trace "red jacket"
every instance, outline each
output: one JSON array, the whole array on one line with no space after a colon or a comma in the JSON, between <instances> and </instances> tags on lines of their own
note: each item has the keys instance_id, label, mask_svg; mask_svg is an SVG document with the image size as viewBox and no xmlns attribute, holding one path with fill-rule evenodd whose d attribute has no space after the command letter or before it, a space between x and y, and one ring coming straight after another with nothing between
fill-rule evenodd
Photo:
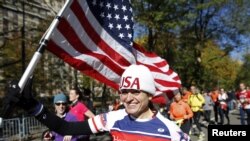
<instances>
[{"instance_id":1,"label":"red jacket","mask_svg":"<svg viewBox=\"0 0 250 141\"><path fill-rule=\"evenodd\" d=\"M238 91L236 94L237 101L238 99L240 103L243 108L245 108L250 109L250 91L244 90L242 91Z\"/></svg>"}]
</instances>

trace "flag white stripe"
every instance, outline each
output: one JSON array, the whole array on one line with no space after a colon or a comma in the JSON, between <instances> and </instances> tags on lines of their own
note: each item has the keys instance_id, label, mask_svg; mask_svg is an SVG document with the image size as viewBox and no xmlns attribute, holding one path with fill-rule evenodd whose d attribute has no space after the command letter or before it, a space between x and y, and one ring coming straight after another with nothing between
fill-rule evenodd
<instances>
[{"instance_id":1,"label":"flag white stripe","mask_svg":"<svg viewBox=\"0 0 250 141\"><path fill-rule=\"evenodd\" d=\"M171 82L175 82L177 81L172 79L174 78L176 74L171 73L173 74L173 76L169 75L171 76L162 73L152 72L153 75L155 79L158 79Z\"/></svg>"},{"instance_id":2,"label":"flag white stripe","mask_svg":"<svg viewBox=\"0 0 250 141\"><path fill-rule=\"evenodd\" d=\"M119 75L114 72L109 68L105 65L100 62L99 60L92 56L84 54L82 54L73 48L60 32L56 29L55 29L53 34L52 37L53 41L61 48L71 56L72 56L77 59L87 63L88 65L92 66L93 69L97 71L108 79L113 81L119 83L120 79L120 75ZM102 66L102 68L99 67ZM54 38L55 36L55 40Z\"/></svg>"}]
</instances>

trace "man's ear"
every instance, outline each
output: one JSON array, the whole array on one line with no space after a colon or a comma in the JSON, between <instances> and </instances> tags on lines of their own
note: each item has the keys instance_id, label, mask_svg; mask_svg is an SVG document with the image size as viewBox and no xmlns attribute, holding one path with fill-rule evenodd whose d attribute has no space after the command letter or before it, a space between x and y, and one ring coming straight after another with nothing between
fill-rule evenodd
<instances>
[{"instance_id":1,"label":"man's ear","mask_svg":"<svg viewBox=\"0 0 250 141\"><path fill-rule=\"evenodd\" d=\"M148 94L149 100L152 100L153 96L150 94Z\"/></svg>"}]
</instances>

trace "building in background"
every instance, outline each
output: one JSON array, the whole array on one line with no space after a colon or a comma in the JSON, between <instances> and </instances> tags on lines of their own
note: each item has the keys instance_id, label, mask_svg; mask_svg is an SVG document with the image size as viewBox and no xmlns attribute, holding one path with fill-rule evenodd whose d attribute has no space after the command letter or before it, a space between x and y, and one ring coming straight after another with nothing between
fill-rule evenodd
<instances>
[{"instance_id":1,"label":"building in background","mask_svg":"<svg viewBox=\"0 0 250 141\"><path fill-rule=\"evenodd\" d=\"M44 20L49 16L55 16L58 11L60 10L63 5L65 1L66 0L31 0L33 1L25 0L2 0L0 3L0 46L4 43L4 39L9 38L10 38L18 32L20 32L22 27L23 27L23 16L25 19L25 25L26 30L29 29L36 28L39 23ZM24 11L24 16L23 14Z\"/></svg>"},{"instance_id":2,"label":"building in background","mask_svg":"<svg viewBox=\"0 0 250 141\"><path fill-rule=\"evenodd\" d=\"M2 94L2 90L6 82L6 78L3 77L4 69L5 66L8 65L8 60L7 62L2 51L5 46L6 41L14 41L18 39L20 40L21 38L25 39L26 43L25 47L28 47L27 42L28 40L32 39L35 34L37 34L37 29L38 25L49 17L54 17L64 4L66 0L1 0L0 3L0 97ZM20 49L22 46L21 42L20 44L16 47ZM32 43L37 45L39 44L37 43ZM24 32L25 34L21 33ZM25 35L24 37L22 36Z\"/></svg>"}]
</instances>

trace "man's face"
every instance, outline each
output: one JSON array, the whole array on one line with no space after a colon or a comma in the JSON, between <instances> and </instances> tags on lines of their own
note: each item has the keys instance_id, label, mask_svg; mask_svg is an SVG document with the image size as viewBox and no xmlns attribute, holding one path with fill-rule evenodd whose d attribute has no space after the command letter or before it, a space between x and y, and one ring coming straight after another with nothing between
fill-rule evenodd
<instances>
[{"instance_id":1,"label":"man's face","mask_svg":"<svg viewBox=\"0 0 250 141\"><path fill-rule=\"evenodd\" d=\"M150 101L152 97L151 95L141 91L135 90L129 89L131 90L122 90L120 96L121 102L124 104L126 112L134 117L139 118L145 117L145 112L149 109L148 104L149 106L149 101Z\"/></svg>"},{"instance_id":2,"label":"man's face","mask_svg":"<svg viewBox=\"0 0 250 141\"><path fill-rule=\"evenodd\" d=\"M224 89L220 89L220 93L224 93L225 92Z\"/></svg>"},{"instance_id":3,"label":"man's face","mask_svg":"<svg viewBox=\"0 0 250 141\"><path fill-rule=\"evenodd\" d=\"M242 82L240 85L240 90L245 90L245 86Z\"/></svg>"},{"instance_id":4,"label":"man's face","mask_svg":"<svg viewBox=\"0 0 250 141\"><path fill-rule=\"evenodd\" d=\"M174 96L174 98L178 103L181 99L181 95L182 94L178 93Z\"/></svg>"},{"instance_id":5,"label":"man's face","mask_svg":"<svg viewBox=\"0 0 250 141\"><path fill-rule=\"evenodd\" d=\"M196 94L196 87L192 86L191 85L190 89L193 94Z\"/></svg>"},{"instance_id":6,"label":"man's face","mask_svg":"<svg viewBox=\"0 0 250 141\"><path fill-rule=\"evenodd\" d=\"M55 103L55 109L57 114L59 115L63 115L65 113L66 107L66 103L64 102L59 102L61 101Z\"/></svg>"}]
</instances>

